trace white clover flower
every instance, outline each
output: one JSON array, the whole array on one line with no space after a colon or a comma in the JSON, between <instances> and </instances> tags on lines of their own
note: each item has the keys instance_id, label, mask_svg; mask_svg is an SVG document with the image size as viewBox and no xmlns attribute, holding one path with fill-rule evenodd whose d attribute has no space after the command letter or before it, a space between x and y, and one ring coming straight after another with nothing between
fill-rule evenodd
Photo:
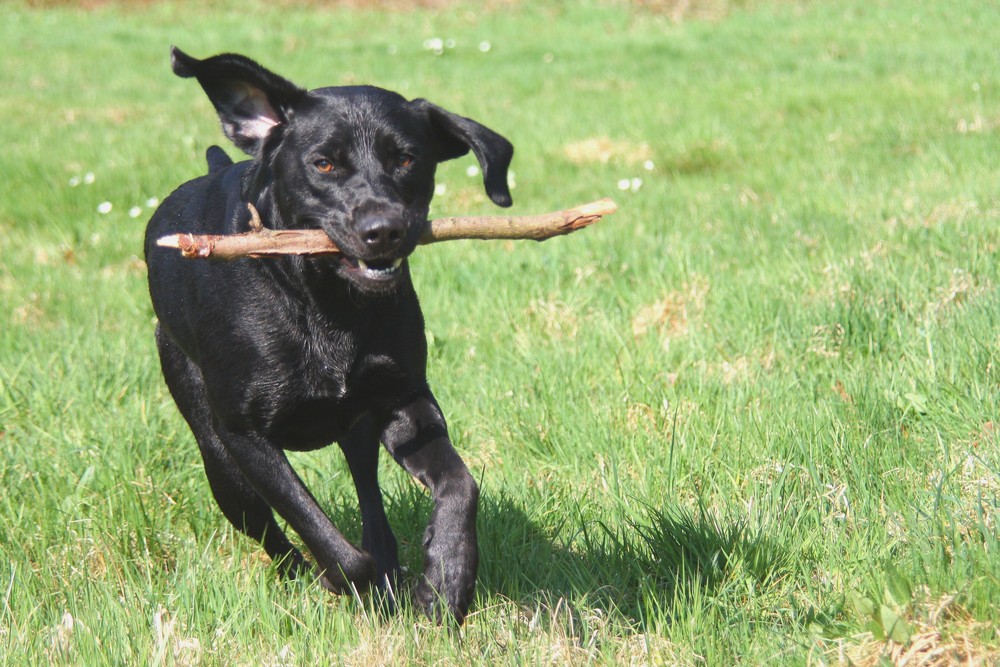
<instances>
[{"instance_id":1,"label":"white clover flower","mask_svg":"<svg viewBox=\"0 0 1000 667\"><path fill-rule=\"evenodd\" d=\"M134 206L129 209L128 214L129 217L134 219L139 217L142 213L142 208L138 206Z\"/></svg>"},{"instance_id":2,"label":"white clover flower","mask_svg":"<svg viewBox=\"0 0 1000 667\"><path fill-rule=\"evenodd\" d=\"M88 172L83 176L82 181L85 184L92 184L95 182L96 178L95 174L92 172Z\"/></svg>"},{"instance_id":3,"label":"white clover flower","mask_svg":"<svg viewBox=\"0 0 1000 667\"><path fill-rule=\"evenodd\" d=\"M508 172L507 181L508 186L511 190L516 188L516 173L512 170Z\"/></svg>"},{"instance_id":4,"label":"white clover flower","mask_svg":"<svg viewBox=\"0 0 1000 667\"><path fill-rule=\"evenodd\" d=\"M445 40L444 44L445 48L451 49L455 48L456 44L455 40L451 38L450 38L446 40Z\"/></svg>"},{"instance_id":5,"label":"white clover flower","mask_svg":"<svg viewBox=\"0 0 1000 667\"><path fill-rule=\"evenodd\" d=\"M443 183L439 183L435 185L434 192L435 196L443 196L446 192L446 185Z\"/></svg>"},{"instance_id":6,"label":"white clover flower","mask_svg":"<svg viewBox=\"0 0 1000 667\"><path fill-rule=\"evenodd\" d=\"M145 205L149 208L155 208L159 203L158 197L151 197L146 200Z\"/></svg>"},{"instance_id":7,"label":"white clover flower","mask_svg":"<svg viewBox=\"0 0 1000 667\"><path fill-rule=\"evenodd\" d=\"M471 165L466 168L466 175L471 178L478 176L480 174L480 170L478 166L474 165Z\"/></svg>"},{"instance_id":8,"label":"white clover flower","mask_svg":"<svg viewBox=\"0 0 1000 667\"><path fill-rule=\"evenodd\" d=\"M76 187L80 185L82 181L79 176L74 176L69 179L68 183L70 187Z\"/></svg>"},{"instance_id":9,"label":"white clover flower","mask_svg":"<svg viewBox=\"0 0 1000 667\"><path fill-rule=\"evenodd\" d=\"M113 204L108 201L104 201L98 205L97 210L98 213L104 215L110 213L113 208Z\"/></svg>"},{"instance_id":10,"label":"white clover flower","mask_svg":"<svg viewBox=\"0 0 1000 667\"><path fill-rule=\"evenodd\" d=\"M480 52L485 53L489 52L492 47L491 43L485 40L480 42L478 47Z\"/></svg>"},{"instance_id":11,"label":"white clover flower","mask_svg":"<svg viewBox=\"0 0 1000 667\"><path fill-rule=\"evenodd\" d=\"M441 55L443 52L445 44L444 40L438 37L432 37L423 41L423 49L431 51L436 55Z\"/></svg>"},{"instance_id":12,"label":"white clover flower","mask_svg":"<svg viewBox=\"0 0 1000 667\"><path fill-rule=\"evenodd\" d=\"M653 161L649 159L646 159L643 164L643 168L647 171L653 171L655 167L655 165Z\"/></svg>"},{"instance_id":13,"label":"white clover flower","mask_svg":"<svg viewBox=\"0 0 1000 667\"><path fill-rule=\"evenodd\" d=\"M618 190L625 191L637 192L642 187L643 183L641 178L633 177L635 178L626 178L620 179L617 183Z\"/></svg>"}]
</instances>

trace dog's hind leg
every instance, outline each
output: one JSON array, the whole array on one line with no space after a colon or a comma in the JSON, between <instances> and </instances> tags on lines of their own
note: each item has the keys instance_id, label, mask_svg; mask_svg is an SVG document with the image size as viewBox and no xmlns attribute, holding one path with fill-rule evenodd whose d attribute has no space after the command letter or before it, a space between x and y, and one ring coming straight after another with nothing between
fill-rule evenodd
<instances>
[{"instance_id":1,"label":"dog's hind leg","mask_svg":"<svg viewBox=\"0 0 1000 667\"><path fill-rule=\"evenodd\" d=\"M380 448L378 435L370 417L366 416L354 426L348 436L341 441L340 445L345 455L357 492L362 520L362 547L373 557L376 567L375 586L395 596L399 571L398 546L388 522L384 508L382 495L378 482L378 457Z\"/></svg>"},{"instance_id":2,"label":"dog's hind leg","mask_svg":"<svg viewBox=\"0 0 1000 667\"><path fill-rule=\"evenodd\" d=\"M214 498L225 516L236 529L261 543L265 550L283 573L292 578L309 569L300 551L293 546L276 522L271 508L256 492L226 450L213 428L204 388L199 371L158 327L156 335L164 377L178 407L194 434L202 455L206 472Z\"/></svg>"}]
</instances>

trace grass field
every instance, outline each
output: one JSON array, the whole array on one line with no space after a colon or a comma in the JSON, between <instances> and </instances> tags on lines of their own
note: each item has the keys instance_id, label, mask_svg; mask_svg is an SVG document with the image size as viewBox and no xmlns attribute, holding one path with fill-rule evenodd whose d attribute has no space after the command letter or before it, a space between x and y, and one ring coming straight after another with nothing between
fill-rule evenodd
<instances>
[{"instance_id":1,"label":"grass field","mask_svg":"<svg viewBox=\"0 0 1000 667\"><path fill-rule=\"evenodd\" d=\"M0 663L13 665L612 664L994 664L1000 656L1000 14L993 2L960 1L589 2L387 3L374 9L320 7L329 3L210 1L75 6L58 1L0 6L0 428ZM516 144L514 212L539 212L613 195L621 211L591 230L541 243L450 243L419 250L412 261L431 343L430 377L459 449L482 484L481 567L476 608L460 634L436 627L408 608L388 620L373 613L366 598L332 597L311 583L281 585L259 547L231 531L211 497L193 440L166 393L156 361L140 240L155 200L204 170L203 149L224 139L201 89L169 71L170 43L201 57L220 51L243 51L306 87L365 81L427 99L488 124ZM430 505L421 488L388 460L381 469L388 509L409 572L421 570L420 540ZM353 488L338 450L295 456L292 461L346 534L360 539ZM465 159L441 167L435 215L492 211Z\"/></svg>"}]
</instances>

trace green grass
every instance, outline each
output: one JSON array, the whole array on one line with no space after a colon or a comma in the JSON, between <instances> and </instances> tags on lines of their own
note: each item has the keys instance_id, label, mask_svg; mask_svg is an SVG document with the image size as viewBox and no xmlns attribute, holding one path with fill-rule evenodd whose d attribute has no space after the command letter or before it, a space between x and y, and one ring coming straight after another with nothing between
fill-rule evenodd
<instances>
[{"instance_id":1,"label":"green grass","mask_svg":"<svg viewBox=\"0 0 1000 667\"><path fill-rule=\"evenodd\" d=\"M1000 12L984 2L694 2L695 13L673 22L670 2L501 3L430 9L335 10L307 4L216 1L99 7L3 5L0 120L0 635L3 664L644 664L785 664L893 661L906 652L958 660L1000 660L1000 435L1000 51ZM200 88L169 73L167 46L173 42L198 57L225 50L245 52L304 86L369 82L433 101L490 125L517 146L515 212L540 212L611 194L621 212L585 232L540 244L444 244L419 251L412 260L431 340L430 376L459 448L482 484L481 565L477 604L459 637L409 611L382 619L365 598L333 597L311 584L281 585L258 547L230 530L211 499L194 444L159 378L140 246L149 200L204 171L204 148L223 139ZM388 461L382 471L389 513L409 572L417 572L429 503L420 487ZM336 449L293 458L295 464L340 526L357 540L359 525L347 469ZM464 160L441 167L434 214L490 212L490 206ZM421 45L429 37L453 38L456 45L437 57ZM642 179L636 191L618 191L620 179Z\"/></svg>"}]
</instances>

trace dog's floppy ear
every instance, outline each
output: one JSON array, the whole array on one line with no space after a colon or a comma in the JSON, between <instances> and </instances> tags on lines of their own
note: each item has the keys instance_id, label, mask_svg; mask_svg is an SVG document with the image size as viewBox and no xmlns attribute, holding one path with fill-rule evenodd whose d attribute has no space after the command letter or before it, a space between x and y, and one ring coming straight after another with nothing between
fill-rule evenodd
<instances>
[{"instance_id":1,"label":"dog's floppy ear","mask_svg":"<svg viewBox=\"0 0 1000 667\"><path fill-rule=\"evenodd\" d=\"M235 145L248 154L258 156L263 141L273 128L286 122L288 110L307 92L294 84L264 68L249 58L234 54L221 54L202 60L191 57L173 46L171 50L173 73L184 78L196 78L218 112L224 132Z\"/></svg>"},{"instance_id":2,"label":"dog's floppy ear","mask_svg":"<svg viewBox=\"0 0 1000 667\"><path fill-rule=\"evenodd\" d=\"M443 161L452 159L465 155L471 149L479 161L482 171L484 184L487 194L495 204L506 207L513 204L507 181L508 171L514 149L510 142L500 135L477 122L450 112L423 99L416 99L413 103L427 114L434 132L434 136L438 149L438 160Z\"/></svg>"}]
</instances>

